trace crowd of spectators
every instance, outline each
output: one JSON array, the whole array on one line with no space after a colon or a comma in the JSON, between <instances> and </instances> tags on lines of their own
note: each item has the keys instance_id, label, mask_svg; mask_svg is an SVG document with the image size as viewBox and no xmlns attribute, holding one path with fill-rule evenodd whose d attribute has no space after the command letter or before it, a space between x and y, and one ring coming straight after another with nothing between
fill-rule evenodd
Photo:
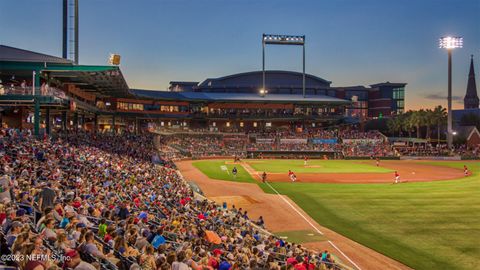
<instances>
[{"instance_id":1,"label":"crowd of spectators","mask_svg":"<svg viewBox=\"0 0 480 270\"><path fill-rule=\"evenodd\" d=\"M362 141L358 142L352 142L347 144L343 144L342 151L343 156L348 157L393 157L398 155L397 151L393 148L391 144L387 142L367 142Z\"/></svg>"},{"instance_id":2,"label":"crowd of spectators","mask_svg":"<svg viewBox=\"0 0 480 270\"><path fill-rule=\"evenodd\" d=\"M393 149L382 134L376 131L361 132L354 130L338 130L308 129L299 132L288 130L278 130L264 131L255 133L251 132L245 135L222 133L215 134L207 133L202 135L194 133L190 134L170 134L162 137L160 146L167 156L174 158L187 157L230 156L246 156L246 151L289 151L287 152L300 151L336 152L348 157L391 156L395 155Z\"/></svg>"},{"instance_id":3,"label":"crowd of spectators","mask_svg":"<svg viewBox=\"0 0 480 270\"><path fill-rule=\"evenodd\" d=\"M480 150L477 146L476 148L468 147L465 145L458 145L451 149L448 148L447 144L439 144L433 145L429 143L419 143L400 147L395 147L395 149L400 155L407 156L452 156L456 155L468 158L480 158Z\"/></svg>"},{"instance_id":4,"label":"crowd of spectators","mask_svg":"<svg viewBox=\"0 0 480 270\"><path fill-rule=\"evenodd\" d=\"M290 130L274 130L243 134L214 133L198 134L171 134L162 139L160 147L167 157L171 158L221 156L247 156L247 151L274 151L297 152L307 151L340 153L344 157L387 157L410 156L444 156L459 155L472 158L478 158L480 150L459 146L453 150L449 150L445 144L431 145L427 143L411 145L407 147L400 147L393 144L382 134L377 131L371 131L363 132L351 129L344 129L328 130L311 128L299 132Z\"/></svg>"},{"instance_id":5,"label":"crowd of spectators","mask_svg":"<svg viewBox=\"0 0 480 270\"><path fill-rule=\"evenodd\" d=\"M221 134L195 135L180 134L174 135L162 136L161 143L177 150L185 156L194 158L198 157L219 156L229 156L242 155L245 151L247 140L247 136L225 136Z\"/></svg>"},{"instance_id":6,"label":"crowd of spectators","mask_svg":"<svg viewBox=\"0 0 480 270\"><path fill-rule=\"evenodd\" d=\"M151 135L112 135L77 133L38 140L25 131L12 131L1 129L0 137L0 245L2 258L10 258L1 263L28 270L59 269L173 269L314 269L335 268L333 256L326 251L322 253L309 251L301 246L285 242L263 230L263 219L251 220L246 211L234 208L227 210L207 200L195 197L191 189L178 172L167 162L165 166L155 166L149 161L155 150L154 141Z\"/></svg>"}]
</instances>

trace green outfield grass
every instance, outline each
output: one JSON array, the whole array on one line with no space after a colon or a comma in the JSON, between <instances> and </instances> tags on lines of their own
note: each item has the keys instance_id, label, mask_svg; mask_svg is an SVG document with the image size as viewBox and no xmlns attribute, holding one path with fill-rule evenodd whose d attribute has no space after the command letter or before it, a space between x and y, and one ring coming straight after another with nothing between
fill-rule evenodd
<instances>
[{"instance_id":1,"label":"green outfield grass","mask_svg":"<svg viewBox=\"0 0 480 270\"><path fill-rule=\"evenodd\" d=\"M375 161L372 160L371 165L352 160L308 160L307 166L304 166L304 160L276 160L272 159L272 160L265 159L263 160L245 160L249 165L257 171L263 171L273 173L287 173L289 169L297 173L382 173L393 172L389 169L375 166Z\"/></svg>"},{"instance_id":2,"label":"green outfield grass","mask_svg":"<svg viewBox=\"0 0 480 270\"><path fill-rule=\"evenodd\" d=\"M231 160L225 161L227 160L205 160L201 161L197 161L193 162L193 165L210 178L214 179L231 181L240 182L248 182L253 183L255 181L249 173L239 164L233 165L235 164L226 164L232 161ZM238 172L236 177L233 176L232 171L234 166L236 167ZM222 166L226 166L228 170L222 170Z\"/></svg>"},{"instance_id":3,"label":"green outfield grass","mask_svg":"<svg viewBox=\"0 0 480 270\"><path fill-rule=\"evenodd\" d=\"M480 173L480 162L465 162L472 172L473 176L448 181L405 183L395 185L391 184L342 184L298 183L270 183L280 194L286 194L320 224L403 263L415 269L480 269ZM448 162L431 162L432 165L462 168L464 163ZM266 192L274 193L266 184L259 184Z\"/></svg>"}]
</instances>

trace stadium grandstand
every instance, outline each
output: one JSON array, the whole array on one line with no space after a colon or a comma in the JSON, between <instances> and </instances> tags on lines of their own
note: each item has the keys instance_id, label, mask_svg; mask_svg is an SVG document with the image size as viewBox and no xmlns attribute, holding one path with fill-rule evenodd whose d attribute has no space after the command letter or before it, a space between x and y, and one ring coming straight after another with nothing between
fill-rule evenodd
<instances>
[{"instance_id":1,"label":"stadium grandstand","mask_svg":"<svg viewBox=\"0 0 480 270\"><path fill-rule=\"evenodd\" d=\"M247 148L258 147L239 126L231 129L226 123L242 112L253 128L263 131L263 136L273 136L255 123L264 124L287 118L286 125L309 119L320 126L340 120L350 101L327 95L318 94L304 99L292 94L269 94L264 98L251 93L226 94L194 91L149 92L129 89L119 67L78 65L69 60L22 49L0 45L1 162L2 173L0 199L1 253L15 258L31 258L26 260L3 260L4 268L37 269L53 269L57 267L76 269L172 269L188 266L192 269L216 269L227 265L236 269L280 269L288 264L303 265L312 269L316 267L348 269L335 255L328 252L317 253L279 238L268 232L262 218L253 219L240 209L225 209L195 193L175 168L174 159L195 155L245 155ZM225 128L215 128L215 121L225 124ZM218 146L219 152L211 151L212 146ZM194 134L212 134L202 138ZM312 76L312 81L326 82ZM192 126L181 124L187 121Z\"/></svg>"},{"instance_id":2,"label":"stadium grandstand","mask_svg":"<svg viewBox=\"0 0 480 270\"><path fill-rule=\"evenodd\" d=\"M353 266L334 253L314 251L271 234L262 217L252 217L240 208L220 206L197 193L176 168L175 161L211 157L266 158L329 159L352 158L360 159L387 158L399 159L403 155L451 155L451 149L427 146L428 141L387 137L377 130L363 131L360 127L362 121L402 114L404 106L404 83L382 83L364 87L330 87L331 82L312 75L306 75L306 96L302 96L301 73L285 71L266 71L267 92L259 93L262 72L249 72L197 82L171 82L168 91L130 89L119 67L80 65L66 59L2 45L0 49L1 162L0 223L1 252L10 256L30 256L47 254L60 260L44 260L39 256L29 260L4 260L5 267L25 269L53 269L57 267L76 269L256 269L332 269L349 269Z\"/></svg>"}]
</instances>

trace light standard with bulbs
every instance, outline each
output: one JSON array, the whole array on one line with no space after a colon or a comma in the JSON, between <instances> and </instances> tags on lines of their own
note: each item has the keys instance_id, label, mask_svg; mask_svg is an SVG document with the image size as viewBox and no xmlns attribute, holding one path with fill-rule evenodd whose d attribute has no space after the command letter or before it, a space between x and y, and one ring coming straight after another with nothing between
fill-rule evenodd
<instances>
[{"instance_id":1,"label":"light standard with bulbs","mask_svg":"<svg viewBox=\"0 0 480 270\"><path fill-rule=\"evenodd\" d=\"M448 103L447 108L448 106L447 125L447 143L449 148L451 148L453 140L452 135L453 135L452 126L452 50L456 48L463 48L463 37L454 37L446 36L448 37L443 37L439 39L439 48L447 49L448 55Z\"/></svg>"}]
</instances>

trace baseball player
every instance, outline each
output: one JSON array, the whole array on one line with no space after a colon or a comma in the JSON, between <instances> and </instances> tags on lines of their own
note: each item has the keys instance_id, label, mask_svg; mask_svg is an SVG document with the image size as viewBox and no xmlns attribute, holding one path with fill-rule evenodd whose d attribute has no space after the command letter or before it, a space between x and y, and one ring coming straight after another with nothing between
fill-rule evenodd
<instances>
[{"instance_id":1,"label":"baseball player","mask_svg":"<svg viewBox=\"0 0 480 270\"><path fill-rule=\"evenodd\" d=\"M395 184L400 182L400 176L398 172L396 170L395 172L395 181L394 182Z\"/></svg>"},{"instance_id":2,"label":"baseball player","mask_svg":"<svg viewBox=\"0 0 480 270\"><path fill-rule=\"evenodd\" d=\"M379 167L380 161L378 157L376 159L376 166Z\"/></svg>"},{"instance_id":3,"label":"baseball player","mask_svg":"<svg viewBox=\"0 0 480 270\"><path fill-rule=\"evenodd\" d=\"M295 182L296 180L296 176L290 169L289 172L289 177L292 182Z\"/></svg>"},{"instance_id":4,"label":"baseball player","mask_svg":"<svg viewBox=\"0 0 480 270\"><path fill-rule=\"evenodd\" d=\"M264 171L262 175L262 182L265 183L267 179L267 175L265 171Z\"/></svg>"},{"instance_id":5,"label":"baseball player","mask_svg":"<svg viewBox=\"0 0 480 270\"><path fill-rule=\"evenodd\" d=\"M234 178L236 178L237 172L238 172L236 166L234 166L232 170L232 175L233 173Z\"/></svg>"},{"instance_id":6,"label":"baseball player","mask_svg":"<svg viewBox=\"0 0 480 270\"><path fill-rule=\"evenodd\" d=\"M304 158L304 166L307 166L308 161L308 157L306 155Z\"/></svg>"},{"instance_id":7,"label":"baseball player","mask_svg":"<svg viewBox=\"0 0 480 270\"><path fill-rule=\"evenodd\" d=\"M468 168L465 164L464 167L464 175L467 176L468 176L469 173Z\"/></svg>"}]
</instances>

